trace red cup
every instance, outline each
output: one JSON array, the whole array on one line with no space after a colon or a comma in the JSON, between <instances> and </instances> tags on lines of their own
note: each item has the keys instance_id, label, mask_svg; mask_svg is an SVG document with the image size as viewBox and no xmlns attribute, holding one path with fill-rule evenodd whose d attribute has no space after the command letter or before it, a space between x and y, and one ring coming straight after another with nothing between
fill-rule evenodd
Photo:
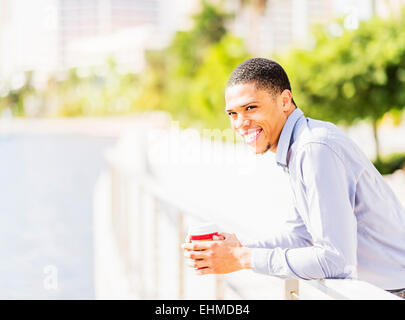
<instances>
[{"instance_id":1,"label":"red cup","mask_svg":"<svg viewBox=\"0 0 405 320\"><path fill-rule=\"evenodd\" d=\"M219 234L218 231L219 229L217 225L213 223L202 223L204 224L195 225L190 227L189 230L189 235L190 239L192 242L197 241L209 241L213 240L213 236Z\"/></svg>"},{"instance_id":2,"label":"red cup","mask_svg":"<svg viewBox=\"0 0 405 320\"><path fill-rule=\"evenodd\" d=\"M195 225L190 227L188 235L189 233L190 240L191 242L208 241L212 241L214 236L219 234L218 231L219 230L217 225L213 223L205 223L203 224ZM202 268L197 268L200 269Z\"/></svg>"}]
</instances>

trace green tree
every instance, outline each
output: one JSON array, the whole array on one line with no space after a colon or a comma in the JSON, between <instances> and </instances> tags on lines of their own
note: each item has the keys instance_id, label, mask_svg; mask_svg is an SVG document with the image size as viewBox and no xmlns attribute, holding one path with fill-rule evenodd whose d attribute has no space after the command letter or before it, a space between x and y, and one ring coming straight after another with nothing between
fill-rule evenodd
<instances>
[{"instance_id":1,"label":"green tree","mask_svg":"<svg viewBox=\"0 0 405 320\"><path fill-rule=\"evenodd\" d=\"M18 84L18 88L11 87L6 96L0 101L0 105L1 109L8 107L11 109L13 115L18 116L25 116L24 104L24 100L35 91L33 84L33 71L27 71L23 73L19 75L15 75L14 82L17 77L20 78L16 81L21 83Z\"/></svg>"},{"instance_id":2,"label":"green tree","mask_svg":"<svg viewBox=\"0 0 405 320\"><path fill-rule=\"evenodd\" d=\"M201 68L206 63L207 55L210 55L211 48L222 41L227 33L226 25L232 15L223 11L222 7L202 0L200 12L192 17L193 25L190 30L177 32L168 47L159 51L147 51L147 69L141 77L140 94L137 103L145 106L150 110L165 110L169 112L184 125L197 122L201 123L203 118L207 121L207 109L198 110L197 105L206 107L207 105L194 99L208 99L201 95L197 95L195 81L202 81ZM207 75L212 81L212 74Z\"/></svg>"},{"instance_id":3,"label":"green tree","mask_svg":"<svg viewBox=\"0 0 405 320\"><path fill-rule=\"evenodd\" d=\"M310 116L349 125L360 119L368 119L373 127L376 144L377 161L381 160L377 130L379 122L385 113L395 110L402 110L405 106L405 93L403 89L405 84L405 14L400 19L396 18L383 19L375 17L368 21L362 22L356 30L345 30L342 23L334 25L334 28L317 26L315 30L315 46L310 49L293 49L287 56L280 58L291 76L292 87L295 100L302 109Z\"/></svg>"},{"instance_id":4,"label":"green tree","mask_svg":"<svg viewBox=\"0 0 405 320\"><path fill-rule=\"evenodd\" d=\"M241 39L235 37L231 35L227 35L218 43L212 46L208 49L201 65L197 71L195 76L190 86L190 115L199 122L206 127L215 128L225 128L229 127L229 120L225 112L225 107L224 94L225 86L230 74L236 66L249 57L248 53Z\"/></svg>"}]
</instances>

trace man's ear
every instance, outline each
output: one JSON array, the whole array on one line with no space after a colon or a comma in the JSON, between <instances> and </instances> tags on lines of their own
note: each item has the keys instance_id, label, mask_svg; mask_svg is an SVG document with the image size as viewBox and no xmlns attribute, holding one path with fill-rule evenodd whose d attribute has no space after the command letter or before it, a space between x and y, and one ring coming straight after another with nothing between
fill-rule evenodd
<instances>
[{"instance_id":1,"label":"man's ear","mask_svg":"<svg viewBox=\"0 0 405 320\"><path fill-rule=\"evenodd\" d=\"M286 89L281 93L281 98L283 109L283 111L289 111L291 107L292 101L292 95L290 90Z\"/></svg>"}]
</instances>

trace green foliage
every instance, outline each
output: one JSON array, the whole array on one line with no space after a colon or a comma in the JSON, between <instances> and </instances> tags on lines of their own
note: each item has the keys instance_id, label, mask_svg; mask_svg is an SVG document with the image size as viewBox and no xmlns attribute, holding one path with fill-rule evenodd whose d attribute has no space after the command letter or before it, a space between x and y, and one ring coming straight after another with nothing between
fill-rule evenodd
<instances>
[{"instance_id":1,"label":"green foliage","mask_svg":"<svg viewBox=\"0 0 405 320\"><path fill-rule=\"evenodd\" d=\"M189 99L190 103L189 105L191 114L194 120L198 120L200 126L204 125L207 128L225 128L229 127L229 120L224 110L225 106L224 95L225 86L230 74L237 65L248 58L248 54L241 40L229 35L222 38L220 42L207 50L206 55L201 65L198 69L194 78L190 85ZM215 74L215 79L212 78Z\"/></svg>"},{"instance_id":2,"label":"green foliage","mask_svg":"<svg viewBox=\"0 0 405 320\"><path fill-rule=\"evenodd\" d=\"M399 114L405 107L405 46L405 11L401 17L392 17L385 19L375 17L367 21L362 21L356 30L344 30L344 25L341 21L328 26L316 26L314 30L314 46L310 49L294 49L280 59L291 77L294 99L298 105L308 116L346 125L350 125L361 119L368 119L372 125L376 146L376 162L380 161L379 141L377 132L379 122L385 114L390 113L397 118Z\"/></svg>"},{"instance_id":3,"label":"green foliage","mask_svg":"<svg viewBox=\"0 0 405 320\"><path fill-rule=\"evenodd\" d=\"M405 16L399 19L395 18L386 19L376 18L360 23L359 28L355 30L345 30L342 23L334 25L334 30L340 27L341 35L334 35L327 26L317 26L314 33L315 37L315 46L310 49L295 49L282 59L291 78L295 101L309 116L342 123L349 125L360 119L368 119L375 122L390 110L402 110L405 106L405 93L403 89L405 84Z\"/></svg>"},{"instance_id":4,"label":"green foliage","mask_svg":"<svg viewBox=\"0 0 405 320\"><path fill-rule=\"evenodd\" d=\"M74 69L70 71L67 78L62 81L55 81L52 91L57 100L59 105L53 116L71 117L74 116L94 116L115 115L126 114L135 108L131 103L135 98L137 91L136 92L137 77L131 74L119 74L114 65L110 64L100 75L100 70L93 69L85 70L84 75L82 70Z\"/></svg>"},{"instance_id":5,"label":"green foliage","mask_svg":"<svg viewBox=\"0 0 405 320\"><path fill-rule=\"evenodd\" d=\"M137 76L130 74L122 74L118 73L114 66L111 65L101 72L95 68L87 69L72 69L54 76L49 79L45 88L35 88L32 83L32 73L26 73L24 84L17 89L9 91L7 95L2 99L0 99L0 110L6 108L10 108L15 116L25 116L34 117L38 116L57 117L96 116L123 114L130 112L135 109L132 103L138 95L137 86L138 80Z\"/></svg>"},{"instance_id":6,"label":"green foliage","mask_svg":"<svg viewBox=\"0 0 405 320\"><path fill-rule=\"evenodd\" d=\"M32 83L33 73L31 70L16 76L13 81L15 81L17 77L22 79L17 79L17 87L11 87L7 95L0 100L0 110L1 110L10 105L12 110L13 115L18 116L24 116L25 112L24 111L24 102L26 98L33 94L35 90Z\"/></svg>"},{"instance_id":7,"label":"green foliage","mask_svg":"<svg viewBox=\"0 0 405 320\"><path fill-rule=\"evenodd\" d=\"M247 57L247 53L241 40L227 34L226 23L231 15L224 12L218 7L203 0L201 11L193 17L194 24L190 30L177 32L169 46L165 49L160 51L152 51L147 53L147 69L141 78L141 90L137 104L148 105L150 110L164 110L169 112L183 127L191 125L199 127L225 127L228 123L224 113L224 86L229 75L236 65L241 62Z\"/></svg>"},{"instance_id":8,"label":"green foliage","mask_svg":"<svg viewBox=\"0 0 405 320\"><path fill-rule=\"evenodd\" d=\"M374 165L377 169L382 175L394 173L397 170L404 169L405 167L405 153L395 153L381 159L373 162Z\"/></svg>"}]
</instances>

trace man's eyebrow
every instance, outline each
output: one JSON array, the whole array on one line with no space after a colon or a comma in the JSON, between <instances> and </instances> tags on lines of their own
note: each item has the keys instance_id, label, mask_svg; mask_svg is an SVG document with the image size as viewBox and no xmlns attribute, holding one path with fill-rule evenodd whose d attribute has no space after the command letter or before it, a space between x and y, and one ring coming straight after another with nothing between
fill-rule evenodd
<instances>
[{"instance_id":1,"label":"man's eyebrow","mask_svg":"<svg viewBox=\"0 0 405 320\"><path fill-rule=\"evenodd\" d=\"M238 107L235 108L238 109L246 107L251 104L256 103L257 103L257 101L254 101L250 102ZM234 110L235 109L226 109L225 112L230 112Z\"/></svg>"}]
</instances>

